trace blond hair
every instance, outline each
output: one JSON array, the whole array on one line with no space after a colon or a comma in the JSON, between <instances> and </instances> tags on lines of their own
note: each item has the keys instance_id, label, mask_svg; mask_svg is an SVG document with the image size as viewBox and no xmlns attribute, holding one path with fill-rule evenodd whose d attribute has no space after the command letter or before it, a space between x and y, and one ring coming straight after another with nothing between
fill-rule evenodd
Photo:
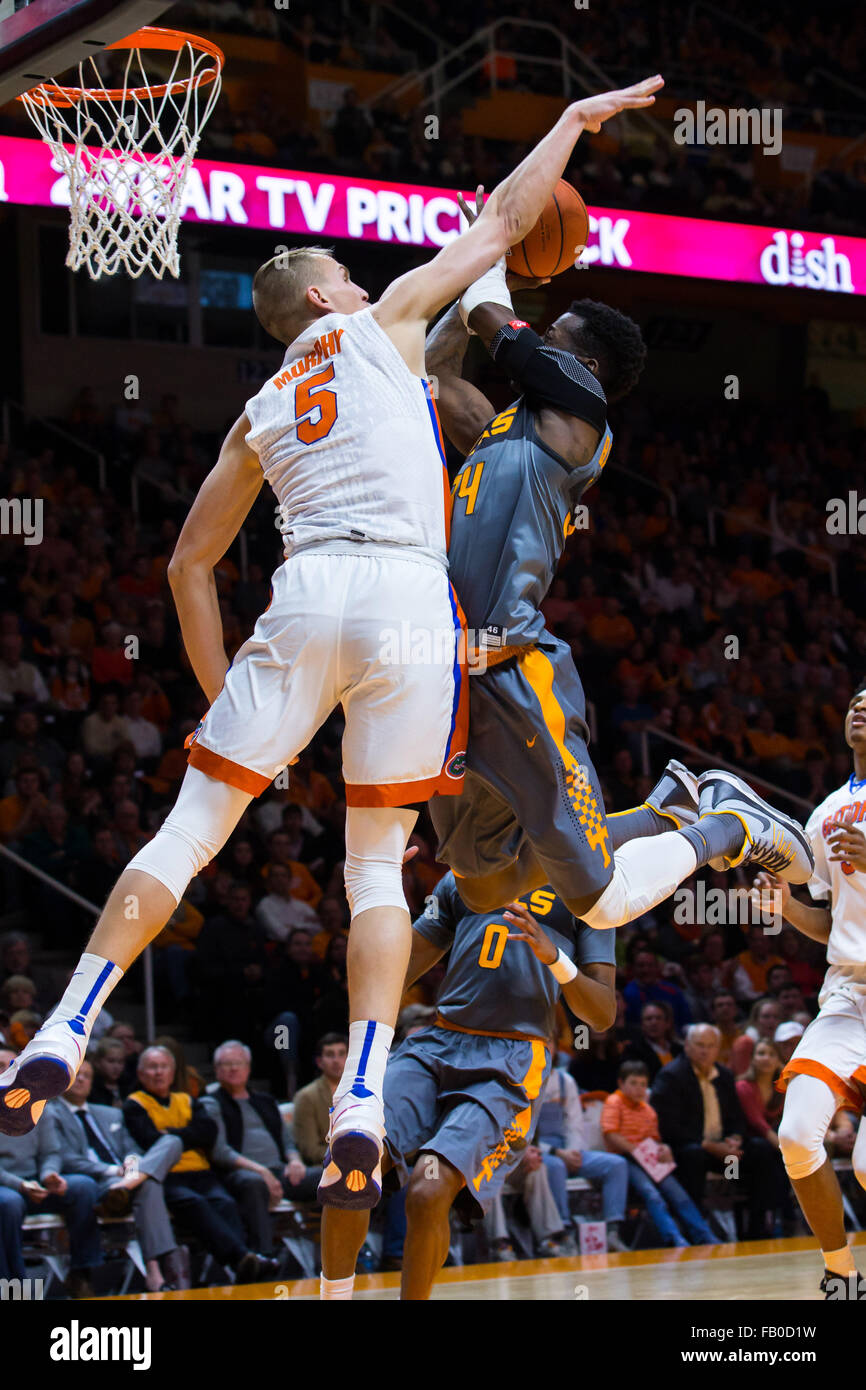
<instances>
[{"instance_id":1,"label":"blond hair","mask_svg":"<svg viewBox=\"0 0 866 1390\"><path fill-rule=\"evenodd\" d=\"M258 319L265 331L278 340L289 344L300 330L293 327L302 313L305 293L316 276L316 257L332 257L334 248L315 246L305 246L280 251L257 270L253 284L253 307Z\"/></svg>"}]
</instances>

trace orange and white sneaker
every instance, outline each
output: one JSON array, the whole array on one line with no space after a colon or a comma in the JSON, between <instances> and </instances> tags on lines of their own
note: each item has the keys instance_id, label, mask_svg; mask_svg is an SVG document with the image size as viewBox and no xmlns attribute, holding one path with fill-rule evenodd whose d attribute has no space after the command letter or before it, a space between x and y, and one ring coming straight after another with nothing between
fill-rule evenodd
<instances>
[{"instance_id":1,"label":"orange and white sneaker","mask_svg":"<svg viewBox=\"0 0 866 1390\"><path fill-rule=\"evenodd\" d=\"M331 1113L331 1122L323 1173L318 1188L318 1200L323 1205L353 1210L367 1210L376 1206L381 1197L382 1183L381 1163L385 1131L382 1100L369 1092L360 1098L349 1091L337 1101Z\"/></svg>"},{"instance_id":2,"label":"orange and white sneaker","mask_svg":"<svg viewBox=\"0 0 866 1390\"><path fill-rule=\"evenodd\" d=\"M49 1020L0 1077L0 1132L12 1136L21 1136L31 1131L37 1123L48 1100L63 1094L74 1080L84 1052L84 1037L76 1031L80 1026L77 1019L53 1022Z\"/></svg>"}]
</instances>

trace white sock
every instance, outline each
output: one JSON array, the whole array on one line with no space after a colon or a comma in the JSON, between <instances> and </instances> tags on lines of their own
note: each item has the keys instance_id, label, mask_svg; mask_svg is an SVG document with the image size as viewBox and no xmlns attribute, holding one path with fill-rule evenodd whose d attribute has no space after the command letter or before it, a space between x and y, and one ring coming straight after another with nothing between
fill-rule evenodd
<instances>
[{"instance_id":1,"label":"white sock","mask_svg":"<svg viewBox=\"0 0 866 1390\"><path fill-rule=\"evenodd\" d=\"M109 995L122 978L124 972L116 965L102 956L83 954L60 1002L40 1031L44 1032L63 1022L66 1026L60 1034L73 1034L78 1042L82 1057L89 1041L93 1025Z\"/></svg>"},{"instance_id":2,"label":"white sock","mask_svg":"<svg viewBox=\"0 0 866 1390\"><path fill-rule=\"evenodd\" d=\"M833 1273L844 1277L857 1272L857 1268L851 1248L847 1243L841 1249L829 1252L821 1251L826 1269Z\"/></svg>"},{"instance_id":3,"label":"white sock","mask_svg":"<svg viewBox=\"0 0 866 1390\"><path fill-rule=\"evenodd\" d=\"M334 1098L334 1106L348 1094L362 1099L373 1096L381 1100L385 1069L394 1033L393 1028L374 1020L362 1020L350 1023L348 1056L343 1074Z\"/></svg>"},{"instance_id":4,"label":"white sock","mask_svg":"<svg viewBox=\"0 0 866 1390\"><path fill-rule=\"evenodd\" d=\"M614 876L607 887L588 912L583 913L583 921L595 928L606 929L615 928L641 915L671 895L678 885L694 873L697 865L696 852L690 843L676 830L653 837L630 840L615 851Z\"/></svg>"},{"instance_id":5,"label":"white sock","mask_svg":"<svg viewBox=\"0 0 866 1390\"><path fill-rule=\"evenodd\" d=\"M355 1277L354 1275L342 1279L328 1280L322 1272L320 1276L320 1300L352 1300Z\"/></svg>"}]
</instances>

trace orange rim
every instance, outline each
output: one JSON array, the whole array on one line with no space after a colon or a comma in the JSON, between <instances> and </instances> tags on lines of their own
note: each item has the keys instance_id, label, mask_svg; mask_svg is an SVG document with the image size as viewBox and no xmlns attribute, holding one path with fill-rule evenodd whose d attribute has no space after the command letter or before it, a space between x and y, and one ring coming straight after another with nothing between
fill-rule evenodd
<instances>
[{"instance_id":1,"label":"orange rim","mask_svg":"<svg viewBox=\"0 0 866 1390\"><path fill-rule=\"evenodd\" d=\"M169 92L173 94L183 92L192 85L206 85L216 80L225 62L224 52L215 44L199 36L172 29L155 27L144 27L126 37L108 45L101 51L130 49L179 51L188 44L196 51L210 55L214 60L214 66L203 69L200 73L179 80L171 84L146 85L135 88L120 88L110 89L63 86L47 82L16 99L23 100L28 97L45 105L71 106L85 98L96 101L121 101L128 98L161 97Z\"/></svg>"}]
</instances>

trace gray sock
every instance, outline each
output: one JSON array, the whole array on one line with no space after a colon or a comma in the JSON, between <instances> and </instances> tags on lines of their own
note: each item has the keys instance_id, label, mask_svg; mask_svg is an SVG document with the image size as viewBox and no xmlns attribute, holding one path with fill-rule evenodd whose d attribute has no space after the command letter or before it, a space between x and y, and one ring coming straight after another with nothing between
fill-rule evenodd
<instances>
[{"instance_id":1,"label":"gray sock","mask_svg":"<svg viewBox=\"0 0 866 1390\"><path fill-rule=\"evenodd\" d=\"M694 825L682 829L677 832L686 838L696 853L698 868L703 867L711 859L722 856L733 858L739 854L743 846L744 832L742 823L736 815L729 813L703 815Z\"/></svg>"},{"instance_id":2,"label":"gray sock","mask_svg":"<svg viewBox=\"0 0 866 1390\"><path fill-rule=\"evenodd\" d=\"M670 818L662 815L646 804L620 813L612 813L607 816L607 826L614 851L630 840L658 835L676 829L675 824Z\"/></svg>"}]
</instances>

